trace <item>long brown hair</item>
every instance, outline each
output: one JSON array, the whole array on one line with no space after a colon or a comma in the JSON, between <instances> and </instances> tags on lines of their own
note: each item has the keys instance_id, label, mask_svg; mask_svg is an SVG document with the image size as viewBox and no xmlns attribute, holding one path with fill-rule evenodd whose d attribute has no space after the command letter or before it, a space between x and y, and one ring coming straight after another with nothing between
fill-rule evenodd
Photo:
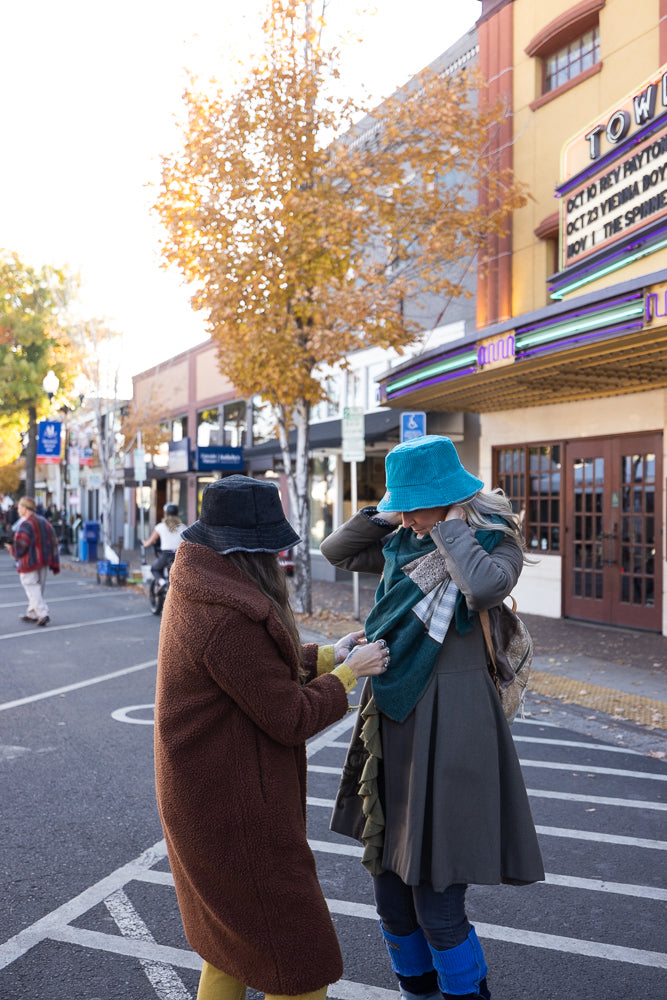
<instances>
[{"instance_id":1,"label":"long brown hair","mask_svg":"<svg viewBox=\"0 0 667 1000\"><path fill-rule=\"evenodd\" d=\"M299 662L300 677L303 681L305 676L302 665L302 643L289 599L289 593L286 574L279 564L277 553L237 551L223 553L234 566L246 575L255 583L262 594L270 600L293 642Z\"/></svg>"}]
</instances>

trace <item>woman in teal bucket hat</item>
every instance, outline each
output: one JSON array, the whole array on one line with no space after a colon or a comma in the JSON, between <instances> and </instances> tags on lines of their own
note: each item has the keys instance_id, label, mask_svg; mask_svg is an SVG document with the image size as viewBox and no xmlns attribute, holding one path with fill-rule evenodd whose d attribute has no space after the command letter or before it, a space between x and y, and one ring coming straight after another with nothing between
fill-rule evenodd
<instances>
[{"instance_id":1,"label":"woman in teal bucket hat","mask_svg":"<svg viewBox=\"0 0 667 1000\"><path fill-rule=\"evenodd\" d=\"M376 507L363 508L322 543L322 552L333 565L352 571L383 573L373 608L364 626L368 641L385 641L390 660L387 672L366 682L331 822L332 829L364 843L363 863L372 875L380 926L403 998L489 1000L487 968L481 945L465 911L465 896L468 884L527 884L544 879L543 864L517 755L495 686L488 672L485 643L477 611L489 609L492 632L497 625L497 608L514 588L524 563L524 545L517 517L501 490L485 491L483 482L463 468L453 443L446 437L427 435L398 445L386 457L386 492Z\"/></svg>"}]
</instances>

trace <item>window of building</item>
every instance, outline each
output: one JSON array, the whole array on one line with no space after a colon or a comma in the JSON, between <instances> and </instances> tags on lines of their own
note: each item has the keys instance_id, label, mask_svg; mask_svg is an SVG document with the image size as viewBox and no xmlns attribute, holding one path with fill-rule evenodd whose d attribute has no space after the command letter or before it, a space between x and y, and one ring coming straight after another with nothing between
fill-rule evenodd
<instances>
[{"instance_id":1,"label":"window of building","mask_svg":"<svg viewBox=\"0 0 667 1000\"><path fill-rule=\"evenodd\" d=\"M246 404L245 400L238 400L233 402L224 404L223 408L223 444L228 447L240 448L246 444L247 423L246 410Z\"/></svg>"},{"instance_id":2,"label":"window of building","mask_svg":"<svg viewBox=\"0 0 667 1000\"><path fill-rule=\"evenodd\" d=\"M324 387L327 394L327 399L321 401L313 406L311 412L311 420L327 420L337 418L340 414L341 384L341 374L333 374L325 377L323 380Z\"/></svg>"},{"instance_id":3,"label":"window of building","mask_svg":"<svg viewBox=\"0 0 667 1000\"><path fill-rule=\"evenodd\" d=\"M514 512L519 515L528 548L556 553L561 551L561 443L543 444L494 449L493 455L494 473L494 483L501 487L511 501Z\"/></svg>"},{"instance_id":4,"label":"window of building","mask_svg":"<svg viewBox=\"0 0 667 1000\"><path fill-rule=\"evenodd\" d=\"M188 436L187 425L187 416L185 415L181 417L175 418L172 423L172 441L180 441Z\"/></svg>"},{"instance_id":5,"label":"window of building","mask_svg":"<svg viewBox=\"0 0 667 1000\"><path fill-rule=\"evenodd\" d=\"M600 61L600 51L599 28L598 25L543 59L544 73L544 94L551 91L580 75L584 71Z\"/></svg>"},{"instance_id":6,"label":"window of building","mask_svg":"<svg viewBox=\"0 0 667 1000\"><path fill-rule=\"evenodd\" d=\"M581 0L577 4L563 12L543 27L531 40L525 50L526 54L537 61L539 66L536 82L538 92L529 107L534 110L600 71L602 66L601 55L599 18L607 0Z\"/></svg>"},{"instance_id":7,"label":"window of building","mask_svg":"<svg viewBox=\"0 0 667 1000\"><path fill-rule=\"evenodd\" d=\"M201 410L197 415L197 447L217 446L222 445L221 415L218 407Z\"/></svg>"},{"instance_id":8,"label":"window of building","mask_svg":"<svg viewBox=\"0 0 667 1000\"><path fill-rule=\"evenodd\" d=\"M272 408L268 402L259 396L253 396L251 405L252 421L251 425L252 429L252 445L257 446L275 440L275 417Z\"/></svg>"}]
</instances>

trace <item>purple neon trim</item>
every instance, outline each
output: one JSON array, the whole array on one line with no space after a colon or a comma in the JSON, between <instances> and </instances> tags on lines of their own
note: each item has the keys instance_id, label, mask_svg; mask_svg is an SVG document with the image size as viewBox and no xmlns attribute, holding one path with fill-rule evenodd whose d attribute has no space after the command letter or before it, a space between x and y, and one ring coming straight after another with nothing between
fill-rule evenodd
<instances>
[{"instance_id":1,"label":"purple neon trim","mask_svg":"<svg viewBox=\"0 0 667 1000\"><path fill-rule=\"evenodd\" d=\"M391 392L387 392L386 398L390 397L394 398L410 392L414 392L417 388L421 389L433 385L439 384L464 375L474 374L478 370L476 366L471 367L454 372L449 372L412 385Z\"/></svg>"},{"instance_id":2,"label":"purple neon trim","mask_svg":"<svg viewBox=\"0 0 667 1000\"><path fill-rule=\"evenodd\" d=\"M634 133L620 146L610 151L602 157L594 161L586 168L555 189L557 197L561 197L569 191L578 186L594 173L598 172L611 162L621 157L626 152L646 139L663 124L667 123L667 112L664 112L661 116L644 126L642 130Z\"/></svg>"},{"instance_id":3,"label":"purple neon trim","mask_svg":"<svg viewBox=\"0 0 667 1000\"><path fill-rule=\"evenodd\" d=\"M396 378L402 378L412 373L431 366L438 363L444 355L441 355L430 359L430 361L423 361L403 370ZM453 358L469 353L476 349L469 345L467 347L454 351L450 354L446 352L447 356ZM386 381L390 380L392 376L388 376Z\"/></svg>"},{"instance_id":4,"label":"purple neon trim","mask_svg":"<svg viewBox=\"0 0 667 1000\"><path fill-rule=\"evenodd\" d=\"M596 338L602 340L613 334L626 331L638 331L643 329L643 321L635 321L635 322L608 327L587 333L576 335L565 340L561 340L520 352L516 356L516 362L562 348L567 345L579 344ZM456 372L449 372L392 392L387 392L385 398L394 398L467 375L476 374L479 370L476 365Z\"/></svg>"},{"instance_id":5,"label":"purple neon trim","mask_svg":"<svg viewBox=\"0 0 667 1000\"><path fill-rule=\"evenodd\" d=\"M609 335L630 330L637 331L643 329L643 320L602 328L598 330L575 335L565 340L560 340L528 349L517 354L517 361L525 359L574 344L585 342L596 338L600 340L606 339Z\"/></svg>"},{"instance_id":6,"label":"purple neon trim","mask_svg":"<svg viewBox=\"0 0 667 1000\"><path fill-rule=\"evenodd\" d=\"M560 281L557 277L550 286L550 290L556 290L605 266L616 257L624 256L634 249L631 242L620 249L610 246L610 252L604 256L596 257L596 263L585 264L591 259L586 257L579 270L570 273ZM667 224L654 230L647 236L639 240L636 233L629 238L635 238L637 247L643 243L653 239L667 230ZM561 271L560 275L565 275L566 271ZM575 269L578 265L572 265Z\"/></svg>"},{"instance_id":7,"label":"purple neon trim","mask_svg":"<svg viewBox=\"0 0 667 1000\"><path fill-rule=\"evenodd\" d=\"M604 312L621 304L628 301L637 301L643 297L642 292L634 292L605 301L604 307L599 304L586 308L560 314L558 318L548 321L537 322L529 325L516 328L516 336L517 338L526 333L540 329L545 331L561 323L570 322L577 317Z\"/></svg>"}]
</instances>

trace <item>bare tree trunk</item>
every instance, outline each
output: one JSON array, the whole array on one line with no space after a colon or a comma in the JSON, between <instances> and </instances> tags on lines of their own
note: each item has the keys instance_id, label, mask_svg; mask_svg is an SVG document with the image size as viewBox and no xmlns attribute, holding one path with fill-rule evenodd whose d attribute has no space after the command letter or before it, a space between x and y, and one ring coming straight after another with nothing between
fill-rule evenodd
<instances>
[{"instance_id":1,"label":"bare tree trunk","mask_svg":"<svg viewBox=\"0 0 667 1000\"><path fill-rule=\"evenodd\" d=\"M295 569L294 588L294 610L299 613L309 614L312 610L312 587L309 538L310 530L309 459L310 404L301 399L295 407L294 416L296 431L296 451L293 459L289 446L288 419L282 407L277 410L278 435L289 489L290 507L290 521L302 540L293 550L293 557Z\"/></svg>"},{"instance_id":2,"label":"bare tree trunk","mask_svg":"<svg viewBox=\"0 0 667 1000\"><path fill-rule=\"evenodd\" d=\"M28 415L29 419L27 444L25 450L25 495L34 497L35 490L36 468L37 442L37 432L38 434L36 408L33 404L28 407Z\"/></svg>"}]
</instances>

